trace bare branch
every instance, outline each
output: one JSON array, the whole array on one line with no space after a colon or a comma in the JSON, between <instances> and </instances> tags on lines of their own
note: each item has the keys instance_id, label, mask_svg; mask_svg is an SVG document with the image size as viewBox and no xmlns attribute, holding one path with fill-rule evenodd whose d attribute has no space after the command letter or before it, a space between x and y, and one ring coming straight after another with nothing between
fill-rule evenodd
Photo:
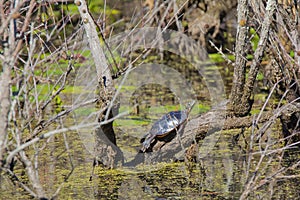
<instances>
[{"instance_id":1,"label":"bare branch","mask_svg":"<svg viewBox=\"0 0 300 200\"><path fill-rule=\"evenodd\" d=\"M249 101L250 103L250 98L253 92L254 82L255 84L257 74L259 69L259 66L265 51L267 42L268 41L270 28L273 21L273 15L275 11L275 8L277 4L276 0L270 0L267 2L266 11L266 15L263 22L260 37L257 48L254 54L254 58L251 65L250 70L248 74L248 78L244 88L244 91L242 99L242 104L245 105L249 104L248 105L250 108Z\"/></svg>"},{"instance_id":2,"label":"bare branch","mask_svg":"<svg viewBox=\"0 0 300 200\"><path fill-rule=\"evenodd\" d=\"M238 9L237 7L238 15L238 27L236 39L235 58L235 65L232 90L231 89L231 94L230 101L233 107L231 108L234 109L234 114L239 114L239 107L241 100L243 92L243 88L245 81L245 76L246 64L247 60L245 59L246 55L247 54L246 49L248 34L248 27L247 29L248 19L249 6L247 0L239 0L238 3Z\"/></svg>"}]
</instances>

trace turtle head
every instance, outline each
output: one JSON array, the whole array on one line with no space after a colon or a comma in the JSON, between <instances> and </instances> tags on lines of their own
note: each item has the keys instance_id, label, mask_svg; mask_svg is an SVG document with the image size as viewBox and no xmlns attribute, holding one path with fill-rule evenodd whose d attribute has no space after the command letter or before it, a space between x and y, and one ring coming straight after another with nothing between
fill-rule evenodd
<instances>
[{"instance_id":1,"label":"turtle head","mask_svg":"<svg viewBox=\"0 0 300 200\"><path fill-rule=\"evenodd\" d=\"M143 142L143 146L142 146L141 150L143 153L149 148L150 144L150 142L146 140L146 141Z\"/></svg>"},{"instance_id":2,"label":"turtle head","mask_svg":"<svg viewBox=\"0 0 300 200\"><path fill-rule=\"evenodd\" d=\"M141 150L143 153L147 151L146 150L150 147L151 141L153 139L149 140L151 139L147 139L143 142Z\"/></svg>"},{"instance_id":3,"label":"turtle head","mask_svg":"<svg viewBox=\"0 0 300 200\"><path fill-rule=\"evenodd\" d=\"M144 152L149 148L151 143L152 143L154 138L155 138L156 135L154 134L149 133L144 140L142 144L142 146L141 151Z\"/></svg>"}]
</instances>

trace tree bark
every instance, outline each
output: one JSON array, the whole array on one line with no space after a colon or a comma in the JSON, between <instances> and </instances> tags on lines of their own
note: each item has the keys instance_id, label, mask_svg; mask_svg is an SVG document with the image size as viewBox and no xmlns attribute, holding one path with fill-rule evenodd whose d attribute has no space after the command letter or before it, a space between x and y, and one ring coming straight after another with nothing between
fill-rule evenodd
<instances>
[{"instance_id":1,"label":"tree bark","mask_svg":"<svg viewBox=\"0 0 300 200\"><path fill-rule=\"evenodd\" d=\"M4 56L2 60L2 69L0 72L0 162L3 162L3 155L5 152L7 135L8 133L9 119L9 115L11 104L10 92L11 82L11 71L15 63L15 59L12 55L15 45L15 22L13 18L5 20L9 29L3 29L4 33L1 39L4 43ZM11 8L13 11L14 7L12 4ZM13 15L11 13L9 16ZM1 165L3 164L5 163L1 163Z\"/></svg>"},{"instance_id":2,"label":"tree bark","mask_svg":"<svg viewBox=\"0 0 300 200\"><path fill-rule=\"evenodd\" d=\"M112 77L110 70L106 61L106 57L100 44L100 40L98 36L97 30L97 26L96 22L93 18L88 9L87 3L83 0L76 0L75 2L78 7L83 23L88 40L89 45L96 69L97 73L99 90L99 98L98 105L100 110L105 110L98 116L98 121L101 122L108 120L118 113L118 103L113 102L113 98L115 93L115 89L113 84ZM115 165L115 158L118 154L119 150L116 144L115 134L113 128L112 122L106 124L101 126L95 130L96 139L95 154L99 162L105 166L110 167ZM108 154L105 150L109 148L112 152ZM109 156L109 159L101 159ZM98 27L100 32L102 30Z\"/></svg>"},{"instance_id":3,"label":"tree bark","mask_svg":"<svg viewBox=\"0 0 300 200\"><path fill-rule=\"evenodd\" d=\"M242 99L245 81L246 65L247 61L246 57L247 53L248 28L247 26L248 22L248 15L249 9L248 0L238 0L237 15L238 13L238 26L236 39L235 58L234 71L233 84L231 92L230 100L231 104L229 109L232 110L233 114L237 116L241 116L240 115L244 116L246 113L243 111L245 110L240 103Z\"/></svg>"},{"instance_id":4,"label":"tree bark","mask_svg":"<svg viewBox=\"0 0 300 200\"><path fill-rule=\"evenodd\" d=\"M2 64L2 68L3 70L0 75L0 162L4 161L3 160L3 154L5 153L7 137L8 128L9 120L9 114L11 102L10 95L10 89L11 75L10 77L11 69L11 62L8 60L9 56L7 58L7 55L9 51L6 47L5 52L5 60ZM3 164L2 162L1 165Z\"/></svg>"},{"instance_id":5,"label":"tree bark","mask_svg":"<svg viewBox=\"0 0 300 200\"><path fill-rule=\"evenodd\" d=\"M252 106L252 100L253 90L259 68L260 63L264 55L265 50L269 36L270 27L272 23L274 11L275 11L276 1L268 1L265 10L265 14L257 49L255 50L254 57L248 75L248 77L245 84L246 66L247 61L246 56L246 48L248 37L247 38L248 26L248 16L247 18L249 7L248 2L244 0L240 0L238 6L238 23L239 21L238 30L236 44L236 58L234 72L234 76L233 85L231 93L231 109L235 116L243 116L248 115L250 111Z\"/></svg>"},{"instance_id":6,"label":"tree bark","mask_svg":"<svg viewBox=\"0 0 300 200\"><path fill-rule=\"evenodd\" d=\"M273 15L275 10L276 5L276 1L274 0L269 0L267 3L266 9L266 13L262 26L261 34L260 35L260 39L258 43L257 49L256 49L254 54L254 58L251 65L250 70L248 74L248 78L244 87L244 91L242 99L242 104L244 107L244 112L251 109L250 100L252 93L253 95L253 90L257 75L262 58L263 58L265 49L266 49L267 43L269 36L270 27L272 23L273 19Z\"/></svg>"}]
</instances>

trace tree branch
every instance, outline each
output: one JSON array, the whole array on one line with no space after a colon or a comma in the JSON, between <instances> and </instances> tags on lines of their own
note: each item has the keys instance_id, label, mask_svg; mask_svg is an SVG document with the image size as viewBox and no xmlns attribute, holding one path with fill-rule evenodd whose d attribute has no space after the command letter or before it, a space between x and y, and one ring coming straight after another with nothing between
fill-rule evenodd
<instances>
[{"instance_id":1,"label":"tree branch","mask_svg":"<svg viewBox=\"0 0 300 200\"><path fill-rule=\"evenodd\" d=\"M245 81L246 63L247 63L246 56L246 55L248 32L247 23L248 25L248 12L249 8L247 0L239 0L237 9L238 13L238 26L236 39L235 58L234 71L233 84L231 92L230 100L232 108L231 109L234 113L236 115L240 115L239 107L243 93L243 89Z\"/></svg>"},{"instance_id":2,"label":"tree branch","mask_svg":"<svg viewBox=\"0 0 300 200\"><path fill-rule=\"evenodd\" d=\"M266 11L266 15L263 22L262 26L262 30L260 36L260 40L259 40L257 48L254 54L254 58L251 65L250 70L248 74L248 78L245 85L242 100L242 105L244 105L249 104L246 106L250 107L252 105L249 105L250 99L253 92L254 82L255 84L257 74L258 72L260 63L263 57L269 36L270 27L272 23L273 19L273 15L275 10L276 4L276 0L270 0L267 2Z\"/></svg>"}]
</instances>

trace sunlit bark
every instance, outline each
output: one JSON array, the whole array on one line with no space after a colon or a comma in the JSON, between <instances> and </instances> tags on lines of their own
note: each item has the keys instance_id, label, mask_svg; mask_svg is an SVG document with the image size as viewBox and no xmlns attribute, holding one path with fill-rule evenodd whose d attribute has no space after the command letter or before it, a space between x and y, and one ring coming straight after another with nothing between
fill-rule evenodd
<instances>
[{"instance_id":1,"label":"sunlit bark","mask_svg":"<svg viewBox=\"0 0 300 200\"><path fill-rule=\"evenodd\" d=\"M248 15L249 9L248 0L239 0L238 3L237 11L238 19L237 17L238 22L238 26L236 40L235 55L234 72L233 81L233 85L231 90L231 94L230 101L234 115L245 115L245 113L244 109L241 104L241 103L245 81L246 65L247 60L246 58L247 52L248 30Z\"/></svg>"}]
</instances>

